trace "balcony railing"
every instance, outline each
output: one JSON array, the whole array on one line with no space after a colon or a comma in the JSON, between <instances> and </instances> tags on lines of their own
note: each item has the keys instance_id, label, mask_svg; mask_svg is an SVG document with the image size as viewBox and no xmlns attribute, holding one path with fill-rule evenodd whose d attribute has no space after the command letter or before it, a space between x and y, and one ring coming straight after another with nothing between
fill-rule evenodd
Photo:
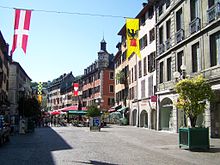
<instances>
[{"instance_id":1,"label":"balcony railing","mask_svg":"<svg viewBox=\"0 0 220 165\"><path fill-rule=\"evenodd\" d=\"M171 39L169 38L165 41L166 49L166 50L170 49L171 45Z\"/></svg>"},{"instance_id":2,"label":"balcony railing","mask_svg":"<svg viewBox=\"0 0 220 165\"><path fill-rule=\"evenodd\" d=\"M159 54L162 54L165 50L165 45L164 44L160 44L159 47Z\"/></svg>"},{"instance_id":3,"label":"balcony railing","mask_svg":"<svg viewBox=\"0 0 220 165\"><path fill-rule=\"evenodd\" d=\"M211 7L207 10L208 23L209 23L214 20L218 18L220 15L220 2L217 2L216 4Z\"/></svg>"},{"instance_id":4,"label":"balcony railing","mask_svg":"<svg viewBox=\"0 0 220 165\"><path fill-rule=\"evenodd\" d=\"M185 30L181 29L177 32L176 31L175 37L176 35L176 43L178 43L184 39L184 31Z\"/></svg>"},{"instance_id":5,"label":"balcony railing","mask_svg":"<svg viewBox=\"0 0 220 165\"><path fill-rule=\"evenodd\" d=\"M198 31L199 31L201 26L200 25L200 18L196 17L193 21L190 22L189 26L190 30L190 34L192 34Z\"/></svg>"}]
</instances>

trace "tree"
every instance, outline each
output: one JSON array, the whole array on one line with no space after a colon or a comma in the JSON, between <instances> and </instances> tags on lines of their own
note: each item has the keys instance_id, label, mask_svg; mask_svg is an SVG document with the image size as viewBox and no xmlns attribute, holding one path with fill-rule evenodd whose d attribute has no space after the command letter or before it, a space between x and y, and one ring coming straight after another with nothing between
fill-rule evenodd
<instances>
[{"instance_id":1,"label":"tree","mask_svg":"<svg viewBox=\"0 0 220 165\"><path fill-rule=\"evenodd\" d=\"M20 115L25 117L36 118L40 117L41 113L40 109L40 105L37 100L37 99L33 97L34 98L29 98L21 97L18 102L18 110Z\"/></svg>"},{"instance_id":2,"label":"tree","mask_svg":"<svg viewBox=\"0 0 220 165\"><path fill-rule=\"evenodd\" d=\"M176 104L177 108L182 109L183 109L187 117L189 117L191 125L191 127L195 127L197 118L199 114L203 113L206 107L206 101L210 101L213 99L214 93L211 88L210 84L204 79L202 75L200 75L193 78L189 79L190 78L181 80L175 85L175 90L179 95L178 100Z\"/></svg>"},{"instance_id":3,"label":"tree","mask_svg":"<svg viewBox=\"0 0 220 165\"><path fill-rule=\"evenodd\" d=\"M119 81L120 84L123 84L125 89L124 90L124 98L123 102L126 107L126 102L128 95L128 84L127 75L125 70L126 69L122 70L115 74L117 75L115 77L117 81Z\"/></svg>"},{"instance_id":4,"label":"tree","mask_svg":"<svg viewBox=\"0 0 220 165\"><path fill-rule=\"evenodd\" d=\"M96 117L101 116L101 111L100 113L99 107L98 109L96 105L91 105L90 107L89 105L87 112L87 116L92 117Z\"/></svg>"}]
</instances>

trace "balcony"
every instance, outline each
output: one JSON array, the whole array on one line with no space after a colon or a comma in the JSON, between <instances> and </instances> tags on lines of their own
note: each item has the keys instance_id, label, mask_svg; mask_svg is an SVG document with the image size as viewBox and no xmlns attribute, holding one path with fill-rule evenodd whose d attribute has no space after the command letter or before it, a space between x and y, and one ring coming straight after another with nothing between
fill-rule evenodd
<instances>
[{"instance_id":1,"label":"balcony","mask_svg":"<svg viewBox=\"0 0 220 165\"><path fill-rule=\"evenodd\" d=\"M178 43L184 39L184 31L185 30L181 29L180 30L176 32L175 37L176 35L176 43Z\"/></svg>"},{"instance_id":2,"label":"balcony","mask_svg":"<svg viewBox=\"0 0 220 165\"><path fill-rule=\"evenodd\" d=\"M195 32L199 31L201 26L200 25L201 23L200 18L196 17L193 21L191 21L189 25L190 33L191 34L195 33Z\"/></svg>"},{"instance_id":3,"label":"balcony","mask_svg":"<svg viewBox=\"0 0 220 165\"><path fill-rule=\"evenodd\" d=\"M171 45L171 38L168 38L165 42L166 50L170 49Z\"/></svg>"},{"instance_id":4,"label":"balcony","mask_svg":"<svg viewBox=\"0 0 220 165\"><path fill-rule=\"evenodd\" d=\"M216 19L220 16L220 2L217 2L216 4L211 7L207 10L208 23L209 23L215 20Z\"/></svg>"},{"instance_id":5,"label":"balcony","mask_svg":"<svg viewBox=\"0 0 220 165\"><path fill-rule=\"evenodd\" d=\"M159 47L159 54L162 54L165 50L165 45L164 44L160 44Z\"/></svg>"}]
</instances>

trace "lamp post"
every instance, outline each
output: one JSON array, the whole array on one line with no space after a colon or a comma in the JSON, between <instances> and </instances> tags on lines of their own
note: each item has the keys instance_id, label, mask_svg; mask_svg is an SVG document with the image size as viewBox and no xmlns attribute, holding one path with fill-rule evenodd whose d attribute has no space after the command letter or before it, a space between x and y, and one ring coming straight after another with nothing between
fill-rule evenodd
<instances>
[{"instance_id":1,"label":"lamp post","mask_svg":"<svg viewBox=\"0 0 220 165\"><path fill-rule=\"evenodd\" d=\"M173 73L174 79L175 77L175 81L177 84L177 82L186 78L186 67L183 63L180 68L181 72L181 73L177 71ZM183 122L184 126L186 126L186 118L184 110L183 113L183 120L184 124ZM177 114L177 123L178 123L178 112ZM177 124L177 128L178 128L178 124Z\"/></svg>"}]
</instances>

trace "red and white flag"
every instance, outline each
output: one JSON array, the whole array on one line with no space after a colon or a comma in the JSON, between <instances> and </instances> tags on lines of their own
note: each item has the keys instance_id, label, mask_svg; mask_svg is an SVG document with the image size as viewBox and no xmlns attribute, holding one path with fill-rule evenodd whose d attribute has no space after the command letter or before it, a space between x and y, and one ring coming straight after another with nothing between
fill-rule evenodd
<instances>
[{"instance_id":1,"label":"red and white flag","mask_svg":"<svg viewBox=\"0 0 220 165\"><path fill-rule=\"evenodd\" d=\"M79 84L78 83L74 83L74 87L73 85L74 89L74 90L73 93L74 91L74 96L78 96Z\"/></svg>"},{"instance_id":2,"label":"red and white flag","mask_svg":"<svg viewBox=\"0 0 220 165\"><path fill-rule=\"evenodd\" d=\"M26 55L27 43L28 39L28 35L30 24L31 14L31 10L26 10L16 9L15 12L15 17L14 32L13 43L11 52L11 56L17 47L21 47Z\"/></svg>"}]
</instances>

